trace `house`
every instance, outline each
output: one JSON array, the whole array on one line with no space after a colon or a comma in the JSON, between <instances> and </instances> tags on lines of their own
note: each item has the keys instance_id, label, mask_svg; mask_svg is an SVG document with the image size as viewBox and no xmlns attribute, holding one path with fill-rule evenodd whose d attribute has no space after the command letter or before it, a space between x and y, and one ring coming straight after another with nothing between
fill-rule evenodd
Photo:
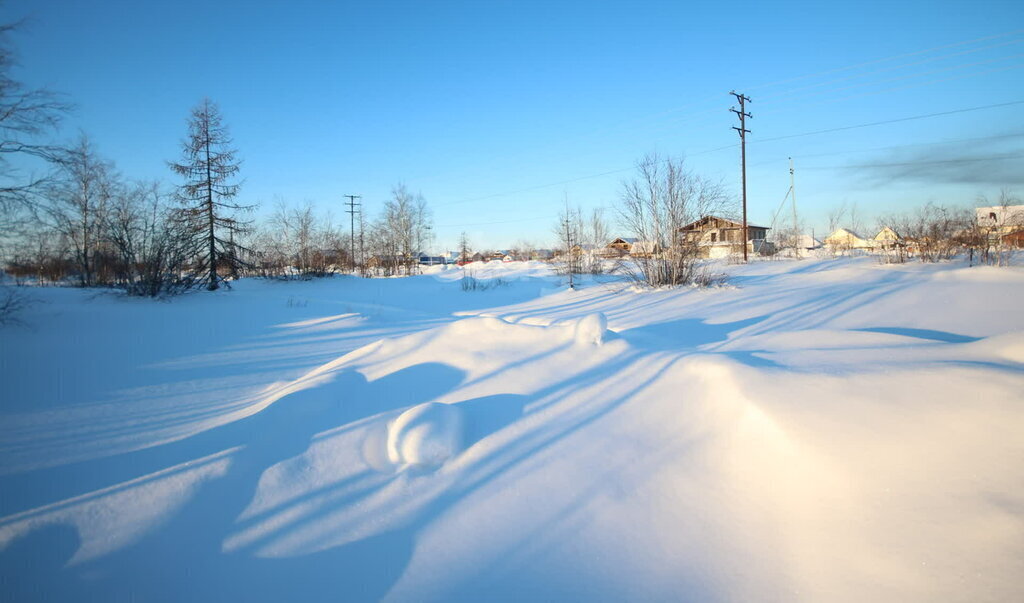
<instances>
[{"instance_id":1,"label":"house","mask_svg":"<svg viewBox=\"0 0 1024 603\"><path fill-rule=\"evenodd\" d=\"M637 240L631 246L630 256L637 258L648 258L656 256L664 251L658 241L643 241Z\"/></svg>"},{"instance_id":2,"label":"house","mask_svg":"<svg viewBox=\"0 0 1024 603\"><path fill-rule=\"evenodd\" d=\"M1021 247L1024 240L1024 205L1003 205L997 206L976 208L976 217L978 226L983 232L987 233L989 244L1000 244L1015 247Z\"/></svg>"},{"instance_id":3,"label":"house","mask_svg":"<svg viewBox=\"0 0 1024 603\"><path fill-rule=\"evenodd\" d=\"M536 249L532 250L530 256L532 260L537 260L544 261L552 259L555 255L552 249Z\"/></svg>"},{"instance_id":4,"label":"house","mask_svg":"<svg viewBox=\"0 0 1024 603\"><path fill-rule=\"evenodd\" d=\"M612 249L626 253L630 252L632 247L639 239L635 237L618 237L606 245L607 249Z\"/></svg>"},{"instance_id":5,"label":"house","mask_svg":"<svg viewBox=\"0 0 1024 603\"><path fill-rule=\"evenodd\" d=\"M824 239L824 244L834 250L869 249L873 248L875 245L873 241L862 237L854 231L844 228L839 228Z\"/></svg>"},{"instance_id":6,"label":"house","mask_svg":"<svg viewBox=\"0 0 1024 603\"><path fill-rule=\"evenodd\" d=\"M874 247L882 249L892 249L896 247L905 245L903 238L896 231L886 225L873 238Z\"/></svg>"},{"instance_id":7,"label":"house","mask_svg":"<svg viewBox=\"0 0 1024 603\"><path fill-rule=\"evenodd\" d=\"M571 249L571 253L576 256L590 255L594 253L598 250L597 246L590 244L575 244Z\"/></svg>"},{"instance_id":8,"label":"house","mask_svg":"<svg viewBox=\"0 0 1024 603\"><path fill-rule=\"evenodd\" d=\"M820 248L822 246L822 242L818 240L811 235L805 234L801 234L796 237L795 246L797 249L812 250Z\"/></svg>"},{"instance_id":9,"label":"house","mask_svg":"<svg viewBox=\"0 0 1024 603\"><path fill-rule=\"evenodd\" d=\"M680 242L697 245L701 257L719 258L728 256L735 252L741 252L743 243L743 224L734 220L710 215L679 228ZM774 245L766 241L768 228L747 222L747 244L748 251L764 255L774 253Z\"/></svg>"},{"instance_id":10,"label":"house","mask_svg":"<svg viewBox=\"0 0 1024 603\"><path fill-rule=\"evenodd\" d=\"M424 253L420 253L418 257L418 263L421 265L444 265L448 263L447 259L443 256L431 256Z\"/></svg>"},{"instance_id":11,"label":"house","mask_svg":"<svg viewBox=\"0 0 1024 603\"><path fill-rule=\"evenodd\" d=\"M1024 248L1024 228L1001 236L1000 240L1002 244L1009 247Z\"/></svg>"},{"instance_id":12,"label":"house","mask_svg":"<svg viewBox=\"0 0 1024 603\"><path fill-rule=\"evenodd\" d=\"M630 253L632 246L636 243L638 239L633 237L621 237L613 240L603 247L595 250L594 254L599 257L605 259L611 259L620 258Z\"/></svg>"},{"instance_id":13,"label":"house","mask_svg":"<svg viewBox=\"0 0 1024 603\"><path fill-rule=\"evenodd\" d=\"M976 209L976 218L978 226L985 229L993 229L1007 233L1011 232L1020 228L1024 228L1024 205L1000 205L1002 206L981 207Z\"/></svg>"}]
</instances>

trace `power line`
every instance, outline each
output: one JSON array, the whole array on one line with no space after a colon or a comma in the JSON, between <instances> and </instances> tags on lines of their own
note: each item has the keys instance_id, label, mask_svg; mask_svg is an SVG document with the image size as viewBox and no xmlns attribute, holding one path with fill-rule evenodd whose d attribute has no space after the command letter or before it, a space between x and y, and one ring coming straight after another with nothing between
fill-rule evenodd
<instances>
[{"instance_id":1,"label":"power line","mask_svg":"<svg viewBox=\"0 0 1024 603\"><path fill-rule=\"evenodd\" d=\"M1024 138L1024 131L1014 133L990 136L965 138L936 141L885 146L820 153L794 155L789 158L803 159L879 151L924 146L930 146L945 145L969 142L976 142L1017 138ZM780 158L768 160L752 164L751 167L757 167L779 163L787 159Z\"/></svg>"},{"instance_id":2,"label":"power line","mask_svg":"<svg viewBox=\"0 0 1024 603\"><path fill-rule=\"evenodd\" d=\"M849 130L930 118L976 111L1024 104L1024 100L1016 100L1007 102L904 117L900 118L846 126L762 139L752 139L751 143L761 143ZM435 204L435 207L444 207L492 199L515 194L523 193L610 175L631 171L636 167L628 167L614 170L610 170L561 181L533 186L445 203ZM734 148L741 145L737 144L730 144L693 153L686 153L687 157L697 156ZM462 225L452 224L443 227L456 227ZM807 169L827 169L825 168L803 168ZM942 144L938 142L922 144ZM481 223L477 225L486 225L486 223ZM987 137L982 139L1000 137ZM1005 135L1010 137L1015 135Z\"/></svg>"},{"instance_id":3,"label":"power line","mask_svg":"<svg viewBox=\"0 0 1024 603\"><path fill-rule=\"evenodd\" d=\"M917 51L898 54L822 71L753 86L745 87L749 90L755 90L777 85L850 70L901 58L916 56L935 51L991 40L1024 33L1024 28L974 39L946 44Z\"/></svg>"},{"instance_id":4,"label":"power line","mask_svg":"<svg viewBox=\"0 0 1024 603\"><path fill-rule=\"evenodd\" d=\"M941 45L910 52L902 53L853 64L746 87L747 90L767 88L783 84L846 71L899 59L923 55L933 52L1012 36L1024 33L1024 28ZM711 104L718 94L705 99L688 103L661 112L624 120L614 125L595 129L570 138L570 140L582 140L607 132L616 130L626 125L656 118L649 126L659 125L659 118L676 113L689 107L697 107ZM569 180L554 182L536 187L531 187L487 197L462 200L442 205L454 205L522 192L527 192L541 188L572 183L582 179L588 179L627 171L632 168L628 168ZM923 60L917 64L979 51L995 47L1018 43L1024 40L1014 40ZM703 115L712 113L720 110L710 106L706 109L689 111L684 117L670 121L669 125L689 122ZM889 71L902 67L897 66L849 77L858 77L884 71ZM431 174L413 181L435 180L443 175ZM854 95L831 100L827 102L833 102L864 95ZM528 151L523 151L518 153L506 154L505 157L523 155ZM732 147L728 146L707 151L711 152ZM925 74L918 74L905 77L918 77ZM791 91L783 90L781 94L786 94ZM877 94L887 90L866 94ZM926 85L933 82L927 82L919 85ZM916 63L901 66L911 66Z\"/></svg>"},{"instance_id":5,"label":"power line","mask_svg":"<svg viewBox=\"0 0 1024 603\"><path fill-rule=\"evenodd\" d=\"M826 86L837 83L886 72L895 71L902 69L953 57L961 56L1003 46L1024 43L1024 38L999 43L949 54L930 57L922 60L851 75L826 81L790 89L776 95L769 95L765 102L772 102L789 97L802 95L801 91ZM842 90L847 88L868 85L879 82L863 82L846 88L831 89L830 91ZM927 74L921 72L914 74L908 74L898 78L913 77ZM1012 55L1008 57L1002 57L988 61L1001 60L1008 58L1013 58L1020 55ZM957 68L971 66L971 64L950 67Z\"/></svg>"},{"instance_id":6,"label":"power line","mask_svg":"<svg viewBox=\"0 0 1024 603\"><path fill-rule=\"evenodd\" d=\"M934 79L922 82L918 82L902 86L894 86L872 91L859 93L833 98L826 100L818 100L814 101L816 105L831 104L851 99L858 98L902 90L926 86L938 83L980 76L985 74L1001 72L1024 67L1024 63L1003 67L995 68L942 78ZM766 112L770 115L785 114L787 110L777 109L775 110ZM788 109L800 108L801 104L789 105Z\"/></svg>"},{"instance_id":7,"label":"power line","mask_svg":"<svg viewBox=\"0 0 1024 603\"><path fill-rule=\"evenodd\" d=\"M828 133L875 126L929 118L975 111L1024 104L1024 100L1017 100L1017 101L965 108L934 113L911 116L900 118L820 130L762 139L757 139L754 141L759 143L789 139L794 138Z\"/></svg>"},{"instance_id":8,"label":"power line","mask_svg":"<svg viewBox=\"0 0 1024 603\"><path fill-rule=\"evenodd\" d=\"M1024 153L1005 153L1003 154L993 155L969 158L960 158L944 160L928 160L904 162L887 162L867 164L855 164L843 166L819 166L807 167L803 169L821 170L844 169L860 169L886 167L906 167L932 165L942 165L949 164L970 163L982 161L999 161L1024 157Z\"/></svg>"},{"instance_id":9,"label":"power line","mask_svg":"<svg viewBox=\"0 0 1024 603\"><path fill-rule=\"evenodd\" d=\"M863 82L813 93L799 95L799 98L810 99L843 91L917 78L925 77L930 75L985 65L1002 61L1024 57L1024 53L1011 55L970 63L948 66L938 69L902 75L885 79ZM874 91L843 96L833 100L833 102L863 96L914 86L928 85L939 82L968 77L973 77L994 71L1003 70L1017 66L1010 66L973 72L946 78L941 78L912 84L902 87L892 87ZM780 100L786 100L785 96Z\"/></svg>"},{"instance_id":10,"label":"power line","mask_svg":"<svg viewBox=\"0 0 1024 603\"><path fill-rule=\"evenodd\" d=\"M538 216L527 218L499 221L472 223L449 224L437 225L437 228L466 227L471 226L476 226L493 225L524 222L536 221L558 217L557 215L546 215L544 216Z\"/></svg>"}]
</instances>

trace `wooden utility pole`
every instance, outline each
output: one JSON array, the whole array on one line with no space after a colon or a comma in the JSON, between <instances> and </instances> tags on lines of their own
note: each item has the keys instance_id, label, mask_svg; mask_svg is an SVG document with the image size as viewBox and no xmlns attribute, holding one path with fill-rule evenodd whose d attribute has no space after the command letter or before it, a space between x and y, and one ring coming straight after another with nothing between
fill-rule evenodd
<instances>
[{"instance_id":1,"label":"wooden utility pole","mask_svg":"<svg viewBox=\"0 0 1024 603\"><path fill-rule=\"evenodd\" d=\"M566 248L567 266L569 278L569 289L574 291L574 280L575 260L573 252L574 241L572 219L568 204L567 192L564 193L565 209L564 218L562 226Z\"/></svg>"},{"instance_id":2,"label":"wooden utility pole","mask_svg":"<svg viewBox=\"0 0 1024 603\"><path fill-rule=\"evenodd\" d=\"M795 239L794 248L799 247L800 237L802 236L799 232L799 227L797 213L797 209L795 197L795 182L793 162L791 156L789 159L789 169L791 180L791 185L790 189L793 214L793 231Z\"/></svg>"},{"instance_id":3,"label":"wooden utility pole","mask_svg":"<svg viewBox=\"0 0 1024 603\"><path fill-rule=\"evenodd\" d=\"M742 94L733 91L729 93L736 97L739 104L739 111L734 107L729 110L738 115L740 122L740 127L732 127L739 132L741 144L742 195L743 211L743 239L742 243L744 263L748 261L747 243L749 239L748 233L747 214L746 179L745 164L745 134L750 132L745 126L745 118L752 118L751 114L745 111L745 102L751 102L749 98Z\"/></svg>"},{"instance_id":4,"label":"wooden utility pole","mask_svg":"<svg viewBox=\"0 0 1024 603\"><path fill-rule=\"evenodd\" d=\"M352 270L354 274L356 266L356 264L354 229L354 217L356 212L361 210L356 208L362 205L355 200L357 199L361 199L361 195L353 195L349 194L343 196L349 199L346 203L349 208L346 212L350 214L350 243Z\"/></svg>"}]
</instances>

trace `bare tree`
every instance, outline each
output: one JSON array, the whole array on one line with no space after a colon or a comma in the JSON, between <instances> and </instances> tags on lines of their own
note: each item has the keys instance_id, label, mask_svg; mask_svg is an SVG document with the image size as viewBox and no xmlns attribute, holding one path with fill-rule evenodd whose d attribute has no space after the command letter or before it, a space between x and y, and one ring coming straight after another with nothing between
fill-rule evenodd
<instances>
[{"instance_id":1,"label":"bare tree","mask_svg":"<svg viewBox=\"0 0 1024 603\"><path fill-rule=\"evenodd\" d=\"M635 279L653 286L692 284L707 283L706 275L701 268L699 243L681 232L684 226L704 216L715 214L730 214L732 209L721 183L696 174L686 168L682 159L662 158L652 153L638 162L636 177L623 183L619 216L623 228L638 238L631 262L623 262L622 267Z\"/></svg>"},{"instance_id":2,"label":"bare tree","mask_svg":"<svg viewBox=\"0 0 1024 603\"><path fill-rule=\"evenodd\" d=\"M603 261L599 251L609 243L609 233L607 223L604 216L604 209L599 207L593 209L585 227L581 228L586 248L583 264L583 270L588 273L599 274L604 271Z\"/></svg>"},{"instance_id":3,"label":"bare tree","mask_svg":"<svg viewBox=\"0 0 1024 603\"><path fill-rule=\"evenodd\" d=\"M181 218L193 236L196 243L198 273L196 281L215 291L222 280L218 274L219 265L235 272L242 262L239 256L235 235L243 230L245 224L236 219L237 212L251 211L254 206L244 206L231 201L237 196L240 185L232 181L239 171L240 164L218 107L210 99L204 99L191 111L188 136L182 143L183 159L181 163L169 163L172 170L186 180L178 189L177 196L182 205Z\"/></svg>"},{"instance_id":4,"label":"bare tree","mask_svg":"<svg viewBox=\"0 0 1024 603\"><path fill-rule=\"evenodd\" d=\"M469 263L471 260L472 251L467 233L464 230L461 234L459 242L459 252L458 263L461 264Z\"/></svg>"},{"instance_id":5,"label":"bare tree","mask_svg":"<svg viewBox=\"0 0 1024 603\"><path fill-rule=\"evenodd\" d=\"M907 220L899 215L887 215L878 219L877 226L880 233L889 229L894 235L895 239L884 239L877 241L877 250L879 262L885 264L901 264L906 262L908 255L906 241L904 237L907 225Z\"/></svg>"},{"instance_id":6,"label":"bare tree","mask_svg":"<svg viewBox=\"0 0 1024 603\"><path fill-rule=\"evenodd\" d=\"M54 133L71 106L54 93L43 88L29 89L13 77L12 72L17 62L10 38L19 24L0 24L0 242L21 233L21 228L31 222L51 175L50 163L60 155L62 148L44 140L45 135ZM43 172L24 175L18 170L26 164ZM17 157L19 168L11 163Z\"/></svg>"},{"instance_id":7,"label":"bare tree","mask_svg":"<svg viewBox=\"0 0 1024 603\"><path fill-rule=\"evenodd\" d=\"M177 218L169 197L156 182L138 182L122 188L104 217L104 237L118 254L117 271L117 283L130 295L157 297L182 293L193 286L193 281L186 268L192 252L189 233L184 231L184 224Z\"/></svg>"},{"instance_id":8,"label":"bare tree","mask_svg":"<svg viewBox=\"0 0 1024 603\"><path fill-rule=\"evenodd\" d=\"M929 202L924 206L898 220L895 227L906 239L909 251L914 254L923 262L931 263L950 259L960 251L967 236L973 217L966 211L934 204Z\"/></svg>"},{"instance_id":9,"label":"bare tree","mask_svg":"<svg viewBox=\"0 0 1024 603\"><path fill-rule=\"evenodd\" d=\"M350 243L340 229L335 226L330 215L318 216L314 211L311 203L307 202L297 207L290 207L282 200L278 200L274 212L259 229L249 246L253 253L253 264L259 276L281 278L295 277L306 278L327 276L350 264Z\"/></svg>"},{"instance_id":10,"label":"bare tree","mask_svg":"<svg viewBox=\"0 0 1024 603\"><path fill-rule=\"evenodd\" d=\"M428 242L431 235L430 212L422 195L410 193L403 183L392 188L392 198L385 203L382 213L371 229L370 239L376 258L377 267L387 275L397 274L400 270L410 275L418 266L417 255Z\"/></svg>"},{"instance_id":11,"label":"bare tree","mask_svg":"<svg viewBox=\"0 0 1024 603\"><path fill-rule=\"evenodd\" d=\"M563 211L558 216L558 221L553 229L558 241L559 249L562 259L561 268L568 275L569 287L575 288L574 276L582 272L581 259L582 253L580 228L582 220L578 209L571 209L566 201Z\"/></svg>"},{"instance_id":12,"label":"bare tree","mask_svg":"<svg viewBox=\"0 0 1024 603\"><path fill-rule=\"evenodd\" d=\"M59 176L48 186L49 205L47 211L49 222L55 232L64 237L70 244L81 287L96 285L96 260L98 246L102 243L101 230L106 217L105 213L118 185L112 164L100 157L88 137L83 134L73 147L62 152L56 159L60 168Z\"/></svg>"}]
</instances>

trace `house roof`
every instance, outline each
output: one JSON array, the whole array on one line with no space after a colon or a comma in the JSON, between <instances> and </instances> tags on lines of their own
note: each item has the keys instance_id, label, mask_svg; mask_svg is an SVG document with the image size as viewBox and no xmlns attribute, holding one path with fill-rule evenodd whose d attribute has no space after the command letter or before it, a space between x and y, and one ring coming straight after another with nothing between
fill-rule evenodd
<instances>
[{"instance_id":1,"label":"house roof","mask_svg":"<svg viewBox=\"0 0 1024 603\"><path fill-rule=\"evenodd\" d=\"M853 237L862 240L866 240L857 233L849 229L843 228L838 228L825 239L827 240L839 236L844 236Z\"/></svg>"},{"instance_id":2,"label":"house roof","mask_svg":"<svg viewBox=\"0 0 1024 603\"><path fill-rule=\"evenodd\" d=\"M881 229L874 237L875 240L880 240L889 238L893 238L898 239L903 238L895 230L890 227L886 226Z\"/></svg>"},{"instance_id":3,"label":"house roof","mask_svg":"<svg viewBox=\"0 0 1024 603\"><path fill-rule=\"evenodd\" d=\"M653 253L657 251L659 247L657 241L637 241L633 244L632 251L642 253Z\"/></svg>"},{"instance_id":4,"label":"house roof","mask_svg":"<svg viewBox=\"0 0 1024 603\"><path fill-rule=\"evenodd\" d=\"M610 242L609 245L617 243L624 243L632 245L638 241L638 238L634 237L619 237Z\"/></svg>"},{"instance_id":5,"label":"house roof","mask_svg":"<svg viewBox=\"0 0 1024 603\"><path fill-rule=\"evenodd\" d=\"M707 215L678 229L681 230L694 230L697 226L710 220L715 219L732 224L732 228L742 228L742 222L738 222L734 220L713 215ZM748 221L747 228L756 228L768 230L771 228L763 226L756 225Z\"/></svg>"}]
</instances>

